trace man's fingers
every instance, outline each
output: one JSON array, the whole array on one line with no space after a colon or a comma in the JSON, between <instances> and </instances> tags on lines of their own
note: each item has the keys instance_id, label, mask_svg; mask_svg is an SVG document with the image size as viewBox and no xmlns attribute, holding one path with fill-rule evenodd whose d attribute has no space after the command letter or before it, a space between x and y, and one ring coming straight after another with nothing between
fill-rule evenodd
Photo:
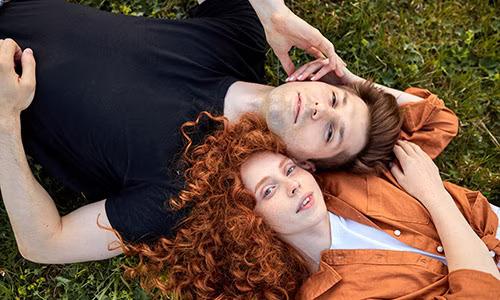
<instances>
[{"instance_id":1,"label":"man's fingers","mask_svg":"<svg viewBox=\"0 0 500 300\"><path fill-rule=\"evenodd\" d=\"M314 73L320 69L324 66L324 62L320 60L318 60L308 64L301 74L296 78L299 80L304 80L308 79L310 75Z\"/></svg>"},{"instance_id":2,"label":"man's fingers","mask_svg":"<svg viewBox=\"0 0 500 300\"><path fill-rule=\"evenodd\" d=\"M276 53L276 55L281 63L287 75L291 75L294 71L295 70L295 66L291 59L290 58L287 52L285 53Z\"/></svg>"},{"instance_id":3,"label":"man's fingers","mask_svg":"<svg viewBox=\"0 0 500 300\"><path fill-rule=\"evenodd\" d=\"M329 59L332 70L335 70L337 75L341 77L343 76L343 74L341 66L342 65L346 66L345 64L336 53L334 45L327 39L324 36L323 38L319 48ZM340 71L336 71L339 70L340 68Z\"/></svg>"},{"instance_id":4,"label":"man's fingers","mask_svg":"<svg viewBox=\"0 0 500 300\"><path fill-rule=\"evenodd\" d=\"M22 53L21 61L22 67L22 73L20 81L23 85L27 86L34 89L36 81L35 72L36 67L36 63L34 57L33 52L31 49L27 48Z\"/></svg>"},{"instance_id":5,"label":"man's fingers","mask_svg":"<svg viewBox=\"0 0 500 300\"><path fill-rule=\"evenodd\" d=\"M310 55L318 59L322 59L326 58L322 52L316 48L314 47L310 47L305 50L309 55Z\"/></svg>"},{"instance_id":6,"label":"man's fingers","mask_svg":"<svg viewBox=\"0 0 500 300\"><path fill-rule=\"evenodd\" d=\"M323 36L321 34L321 40L319 46L315 48L317 48L330 59L335 57L336 55L334 45L327 39Z\"/></svg>"},{"instance_id":7,"label":"man's fingers","mask_svg":"<svg viewBox=\"0 0 500 300\"><path fill-rule=\"evenodd\" d=\"M336 55L336 67L335 72L338 77L343 77L345 73L344 74L344 69L346 65L345 62Z\"/></svg>"},{"instance_id":8,"label":"man's fingers","mask_svg":"<svg viewBox=\"0 0 500 300\"><path fill-rule=\"evenodd\" d=\"M10 39L6 39L2 41L0 48L0 64L6 68L11 69L13 70L14 66L14 61L16 57L20 57L22 52L20 47L19 46L14 40Z\"/></svg>"},{"instance_id":9,"label":"man's fingers","mask_svg":"<svg viewBox=\"0 0 500 300\"><path fill-rule=\"evenodd\" d=\"M318 80L322 78L324 76L330 72L331 72L331 67L329 65L325 65L310 79L313 80Z\"/></svg>"},{"instance_id":10,"label":"man's fingers","mask_svg":"<svg viewBox=\"0 0 500 300\"><path fill-rule=\"evenodd\" d=\"M301 66L292 73L287 79L287 81L293 81L297 79L308 67L311 64L316 62L315 60L314 62L310 62L305 64Z\"/></svg>"}]
</instances>

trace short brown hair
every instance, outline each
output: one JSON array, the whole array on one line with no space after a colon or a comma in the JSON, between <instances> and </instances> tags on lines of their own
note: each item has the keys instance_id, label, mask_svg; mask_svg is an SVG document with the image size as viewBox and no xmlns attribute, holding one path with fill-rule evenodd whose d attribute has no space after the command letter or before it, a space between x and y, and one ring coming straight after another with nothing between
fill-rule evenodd
<instances>
[{"instance_id":1,"label":"short brown hair","mask_svg":"<svg viewBox=\"0 0 500 300\"><path fill-rule=\"evenodd\" d=\"M363 100L367 105L369 110L370 120L367 134L368 136L366 145L361 151L353 156L346 153L341 153L332 158L310 160L315 164L318 169L340 169L357 173L377 173L384 169L390 161L394 160L393 148L400 135L401 128L403 119L395 97L375 87L371 80L366 82L353 84L345 87Z\"/></svg>"}]
</instances>

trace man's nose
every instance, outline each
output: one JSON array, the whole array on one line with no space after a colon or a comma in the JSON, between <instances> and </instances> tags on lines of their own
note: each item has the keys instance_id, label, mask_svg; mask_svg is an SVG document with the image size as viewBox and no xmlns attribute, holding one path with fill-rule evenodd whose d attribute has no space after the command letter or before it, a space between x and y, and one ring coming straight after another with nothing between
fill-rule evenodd
<instances>
[{"instance_id":1,"label":"man's nose","mask_svg":"<svg viewBox=\"0 0 500 300\"><path fill-rule=\"evenodd\" d=\"M313 102L313 104L311 108L311 118L314 120L319 120L324 117L325 113L325 109L324 105L323 105L318 102Z\"/></svg>"}]
</instances>

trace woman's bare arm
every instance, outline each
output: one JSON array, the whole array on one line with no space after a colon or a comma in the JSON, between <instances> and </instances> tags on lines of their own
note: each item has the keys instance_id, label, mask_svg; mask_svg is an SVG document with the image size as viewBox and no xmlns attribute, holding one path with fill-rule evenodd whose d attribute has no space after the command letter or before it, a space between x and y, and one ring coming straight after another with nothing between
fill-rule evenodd
<instances>
[{"instance_id":1,"label":"woman's bare arm","mask_svg":"<svg viewBox=\"0 0 500 300\"><path fill-rule=\"evenodd\" d=\"M400 164L401 168L396 164L391 168L391 172L405 190L421 202L428 210L438 233L445 251L449 272L462 269L469 269L488 273L500 280L500 274L498 269L490 255L486 246L472 229L444 187L437 167L427 154L416 145L409 142L399 141L394 150Z\"/></svg>"}]
</instances>

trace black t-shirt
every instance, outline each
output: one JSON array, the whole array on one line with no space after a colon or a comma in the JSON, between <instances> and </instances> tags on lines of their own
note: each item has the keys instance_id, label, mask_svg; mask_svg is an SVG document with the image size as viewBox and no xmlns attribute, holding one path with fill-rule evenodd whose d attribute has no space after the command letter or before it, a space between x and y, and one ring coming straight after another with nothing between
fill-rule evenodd
<instances>
[{"instance_id":1,"label":"black t-shirt","mask_svg":"<svg viewBox=\"0 0 500 300\"><path fill-rule=\"evenodd\" d=\"M54 176L76 191L82 192L92 201L106 199L106 212L112 226L128 241L147 241L162 235L171 235L173 226L183 214L169 211L165 201L177 194L182 184L173 160L179 157L183 144L179 128L186 121L194 120L200 111L207 110L219 114L223 113L223 100L229 86L237 80L259 82L263 79L266 44L263 28L247 0L208 0L191 10L191 18L183 20L170 20L118 15L58 0L14 0L0 9L0 38L13 38L23 47L33 48L37 62L37 88L34 102L22 115L22 137L27 152Z\"/></svg>"}]
</instances>

